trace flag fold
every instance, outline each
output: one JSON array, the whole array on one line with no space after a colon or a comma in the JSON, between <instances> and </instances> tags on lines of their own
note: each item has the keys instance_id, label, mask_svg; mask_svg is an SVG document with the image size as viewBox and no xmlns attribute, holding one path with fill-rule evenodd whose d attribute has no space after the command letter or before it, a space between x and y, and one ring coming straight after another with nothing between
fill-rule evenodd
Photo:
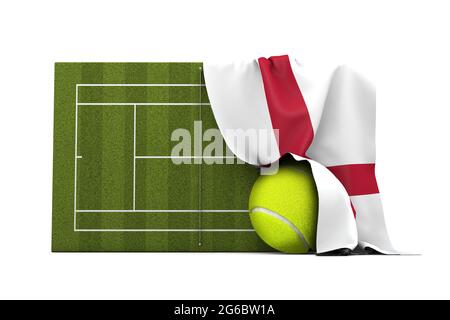
<instances>
[{"instance_id":1,"label":"flag fold","mask_svg":"<svg viewBox=\"0 0 450 320\"><path fill-rule=\"evenodd\" d=\"M353 249L359 244L364 248L368 247L385 254L397 254L390 241L386 226L375 173L375 126L376 92L372 84L362 76L346 66L307 68L288 55L228 63L204 62L205 82L215 119L229 149L240 159L253 165L262 166L270 165L286 154L292 154L297 161L309 161L318 190L319 206L317 237L317 254L344 248ZM238 143L242 137L247 143ZM252 135L257 135L259 139L251 139Z\"/></svg>"}]
</instances>

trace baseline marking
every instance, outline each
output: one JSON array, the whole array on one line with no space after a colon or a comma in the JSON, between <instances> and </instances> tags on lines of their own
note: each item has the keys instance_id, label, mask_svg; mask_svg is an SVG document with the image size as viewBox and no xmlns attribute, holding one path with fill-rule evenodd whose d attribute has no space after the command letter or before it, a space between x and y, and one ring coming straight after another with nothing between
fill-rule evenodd
<instances>
[{"instance_id":1,"label":"baseline marking","mask_svg":"<svg viewBox=\"0 0 450 320\"><path fill-rule=\"evenodd\" d=\"M77 162L78 158L77 149L78 138L77 140L78 128L78 84L76 85L75 106L75 118L74 147L74 156L75 154L74 161L74 225L73 227L75 232L77 229Z\"/></svg>"},{"instance_id":2,"label":"baseline marking","mask_svg":"<svg viewBox=\"0 0 450 320\"><path fill-rule=\"evenodd\" d=\"M134 125L133 131L134 129L133 138L133 210L137 209L136 208L136 110L136 105L134 105L134 114L133 127Z\"/></svg>"}]
</instances>

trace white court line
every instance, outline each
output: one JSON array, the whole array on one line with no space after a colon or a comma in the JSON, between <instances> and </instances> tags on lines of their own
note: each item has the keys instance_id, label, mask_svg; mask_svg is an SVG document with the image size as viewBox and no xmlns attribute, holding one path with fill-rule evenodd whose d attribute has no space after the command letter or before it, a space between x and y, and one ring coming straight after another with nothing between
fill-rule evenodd
<instances>
[{"instance_id":1,"label":"white court line","mask_svg":"<svg viewBox=\"0 0 450 320\"><path fill-rule=\"evenodd\" d=\"M84 158L83 157L79 155L75 158L80 159Z\"/></svg>"},{"instance_id":2,"label":"white court line","mask_svg":"<svg viewBox=\"0 0 450 320\"><path fill-rule=\"evenodd\" d=\"M162 103L158 102L150 103L142 103L138 102L130 103L118 103L98 102L81 102L77 104L80 106L133 106L210 106L210 103L192 103L188 102L172 103Z\"/></svg>"},{"instance_id":3,"label":"white court line","mask_svg":"<svg viewBox=\"0 0 450 320\"><path fill-rule=\"evenodd\" d=\"M207 85L203 84L77 84L77 86L84 87L200 87L198 86L204 87Z\"/></svg>"},{"instance_id":4,"label":"white court line","mask_svg":"<svg viewBox=\"0 0 450 320\"><path fill-rule=\"evenodd\" d=\"M76 106L75 129L75 168L74 191L74 232L254 232L254 229L77 229L77 213L115 212L122 213L170 213L183 212L187 213L191 212L220 213L248 213L248 210L134 210L76 210L77 170L76 160L82 158L82 156L77 156L77 138L78 116L78 106L135 106L162 106L210 106L210 103L128 103L78 102L78 88L81 87L205 87L205 84L76 84ZM174 156L135 156L135 159L159 159L182 158L186 158L221 159L236 158L233 156L178 157Z\"/></svg>"},{"instance_id":5,"label":"white court line","mask_svg":"<svg viewBox=\"0 0 450 320\"><path fill-rule=\"evenodd\" d=\"M205 232L255 232L255 230L253 229L198 229L77 229L76 232L196 232L200 231Z\"/></svg>"},{"instance_id":6,"label":"white court line","mask_svg":"<svg viewBox=\"0 0 450 320\"><path fill-rule=\"evenodd\" d=\"M200 210L202 208L202 166L199 166L198 169L199 176L198 181L198 204ZM201 246L202 244L202 212L200 211L198 213L198 245ZM200 67L199 70L199 81L201 85L202 75L202 67ZM201 88L200 86L199 95L199 101L201 105L202 103L202 97ZM198 109L200 121L202 121L202 108ZM200 141L200 146L202 143L202 141Z\"/></svg>"},{"instance_id":7,"label":"white court line","mask_svg":"<svg viewBox=\"0 0 450 320\"><path fill-rule=\"evenodd\" d=\"M136 159L232 159L237 158L234 156L136 156Z\"/></svg>"},{"instance_id":8,"label":"white court line","mask_svg":"<svg viewBox=\"0 0 450 320\"><path fill-rule=\"evenodd\" d=\"M133 210L137 209L136 208L136 110L136 105L134 105L134 117L133 124L134 128L133 139L133 184Z\"/></svg>"},{"instance_id":9,"label":"white court line","mask_svg":"<svg viewBox=\"0 0 450 320\"><path fill-rule=\"evenodd\" d=\"M74 218L73 216L74 221L74 225L73 226L75 232L77 228L77 198L76 200L77 192L77 165L78 155L77 157L78 152L77 148L78 120L78 85L76 86L75 107L75 117L74 148L74 157L75 155L74 164Z\"/></svg>"},{"instance_id":10,"label":"white court line","mask_svg":"<svg viewBox=\"0 0 450 320\"><path fill-rule=\"evenodd\" d=\"M183 210L129 210L122 210L118 209L120 210L75 210L79 213L134 213L196 213L200 212L207 213L248 213L248 210L216 210L218 209L210 210L194 210L196 209L190 210L189 209Z\"/></svg>"}]
</instances>

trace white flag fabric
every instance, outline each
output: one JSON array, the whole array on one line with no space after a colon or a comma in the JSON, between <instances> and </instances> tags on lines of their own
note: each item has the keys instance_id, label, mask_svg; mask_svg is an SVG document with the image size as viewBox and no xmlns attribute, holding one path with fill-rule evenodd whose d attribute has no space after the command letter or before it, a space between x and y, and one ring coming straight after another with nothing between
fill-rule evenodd
<instances>
[{"instance_id":1,"label":"white flag fabric","mask_svg":"<svg viewBox=\"0 0 450 320\"><path fill-rule=\"evenodd\" d=\"M258 166L270 165L289 152L296 159L309 161L318 191L319 207L317 238L317 253L324 253L343 248L354 249L358 243L364 248L368 247L385 254L397 254L392 245L387 231L375 174L375 123L376 95L375 88L364 77L347 67L309 69L287 55L228 63L204 63L205 82L212 109L220 130L230 150L243 161ZM254 140L244 137L245 144L235 142L251 132L265 132L264 139Z\"/></svg>"}]
</instances>

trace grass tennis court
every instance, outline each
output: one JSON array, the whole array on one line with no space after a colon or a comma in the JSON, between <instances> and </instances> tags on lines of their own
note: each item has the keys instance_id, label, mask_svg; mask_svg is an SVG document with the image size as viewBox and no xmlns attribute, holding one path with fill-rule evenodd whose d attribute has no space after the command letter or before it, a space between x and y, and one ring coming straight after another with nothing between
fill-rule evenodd
<instances>
[{"instance_id":1,"label":"grass tennis court","mask_svg":"<svg viewBox=\"0 0 450 320\"><path fill-rule=\"evenodd\" d=\"M202 131L217 127L209 103L202 76L201 63L56 63L55 70L54 163L53 210L53 251L272 251L258 237L251 226L247 210L249 192L260 171L256 167L240 164L205 164L194 155L189 163L174 165L171 152L176 142L171 140L171 133L178 128L185 128L193 135L195 122L201 121ZM200 141L203 148L209 143Z\"/></svg>"}]
</instances>

